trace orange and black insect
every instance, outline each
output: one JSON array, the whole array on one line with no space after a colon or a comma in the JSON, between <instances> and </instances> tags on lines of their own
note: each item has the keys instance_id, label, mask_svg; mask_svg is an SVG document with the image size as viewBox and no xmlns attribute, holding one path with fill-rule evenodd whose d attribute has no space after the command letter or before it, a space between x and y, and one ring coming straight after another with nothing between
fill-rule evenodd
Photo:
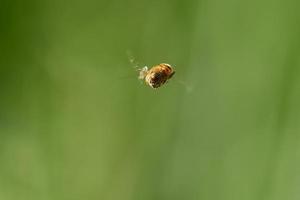
<instances>
[{"instance_id":1,"label":"orange and black insect","mask_svg":"<svg viewBox=\"0 0 300 200\"><path fill-rule=\"evenodd\" d=\"M175 73L174 69L171 66L171 65L165 63L161 63L161 64L154 66L150 69L148 71L148 67L146 66L140 70L139 79L140 79L144 80L146 84L155 89L161 86L167 82Z\"/></svg>"}]
</instances>

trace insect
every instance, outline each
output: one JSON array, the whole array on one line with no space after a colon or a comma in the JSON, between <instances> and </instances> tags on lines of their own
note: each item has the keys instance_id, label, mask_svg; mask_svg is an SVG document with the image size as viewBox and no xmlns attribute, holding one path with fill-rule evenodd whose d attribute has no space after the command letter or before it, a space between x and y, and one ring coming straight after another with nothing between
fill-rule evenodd
<instances>
[{"instance_id":1,"label":"insect","mask_svg":"<svg viewBox=\"0 0 300 200\"><path fill-rule=\"evenodd\" d=\"M155 89L161 86L167 82L175 73L174 69L171 66L171 65L164 63L162 63L154 66L150 69L146 66L140 70L139 77L139 79L144 80L146 84Z\"/></svg>"}]
</instances>

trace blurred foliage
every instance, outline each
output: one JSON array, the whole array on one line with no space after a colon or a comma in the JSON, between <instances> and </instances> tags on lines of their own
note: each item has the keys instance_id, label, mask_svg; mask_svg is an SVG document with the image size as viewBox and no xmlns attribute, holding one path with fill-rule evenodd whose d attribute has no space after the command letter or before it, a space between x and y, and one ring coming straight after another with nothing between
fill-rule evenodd
<instances>
[{"instance_id":1,"label":"blurred foliage","mask_svg":"<svg viewBox=\"0 0 300 200\"><path fill-rule=\"evenodd\" d=\"M299 199L300 139L300 48L299 3L294 0L255 1L163 0L159 1L133 0L122 1L110 0L89 0L85 1L55 0L38 1L34 0L0 0L0 95L0 200L91 200L95 199L112 200L183 200L266 200ZM131 52L141 67L166 62L175 66L176 74L169 83L156 90L138 82L136 70L128 61L126 51Z\"/></svg>"}]
</instances>

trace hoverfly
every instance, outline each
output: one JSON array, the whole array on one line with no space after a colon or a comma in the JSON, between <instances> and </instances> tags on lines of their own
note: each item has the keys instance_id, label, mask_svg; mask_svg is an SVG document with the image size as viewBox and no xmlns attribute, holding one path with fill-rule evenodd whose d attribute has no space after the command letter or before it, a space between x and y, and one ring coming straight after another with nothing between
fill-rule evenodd
<instances>
[{"instance_id":1,"label":"hoverfly","mask_svg":"<svg viewBox=\"0 0 300 200\"><path fill-rule=\"evenodd\" d=\"M127 51L127 53L130 63L134 64L134 68L138 68L139 74L138 78L141 80L144 80L146 84L155 89L161 86L167 82L175 73L174 69L173 68L170 64L164 63L159 64L152 67L149 70L147 66L146 66L142 68L139 68L139 64L135 61L134 57L132 56L130 51Z\"/></svg>"},{"instance_id":2,"label":"hoverfly","mask_svg":"<svg viewBox=\"0 0 300 200\"><path fill-rule=\"evenodd\" d=\"M175 73L174 69L171 66L171 65L165 63L161 63L161 64L156 65L149 69L148 68L147 66L146 66L140 70L139 76L138 78L145 81L146 84L155 89L161 86L167 82Z\"/></svg>"}]
</instances>

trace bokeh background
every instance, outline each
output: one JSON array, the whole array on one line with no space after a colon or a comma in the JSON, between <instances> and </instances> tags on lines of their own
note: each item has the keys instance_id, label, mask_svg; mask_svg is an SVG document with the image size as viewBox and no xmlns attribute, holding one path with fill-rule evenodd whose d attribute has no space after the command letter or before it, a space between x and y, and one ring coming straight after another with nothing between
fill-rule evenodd
<instances>
[{"instance_id":1,"label":"bokeh background","mask_svg":"<svg viewBox=\"0 0 300 200\"><path fill-rule=\"evenodd\" d=\"M59 0L0 0L0 200L183 200L300 200L300 25L299 3L294 0L254 0L250 1L230 0L162 0L158 1L136 0L87 0L83 1ZM154 90L138 81L136 69L128 60L128 53L142 66L150 66L164 62L172 64L176 70L176 74L169 83L158 89Z\"/></svg>"}]
</instances>

